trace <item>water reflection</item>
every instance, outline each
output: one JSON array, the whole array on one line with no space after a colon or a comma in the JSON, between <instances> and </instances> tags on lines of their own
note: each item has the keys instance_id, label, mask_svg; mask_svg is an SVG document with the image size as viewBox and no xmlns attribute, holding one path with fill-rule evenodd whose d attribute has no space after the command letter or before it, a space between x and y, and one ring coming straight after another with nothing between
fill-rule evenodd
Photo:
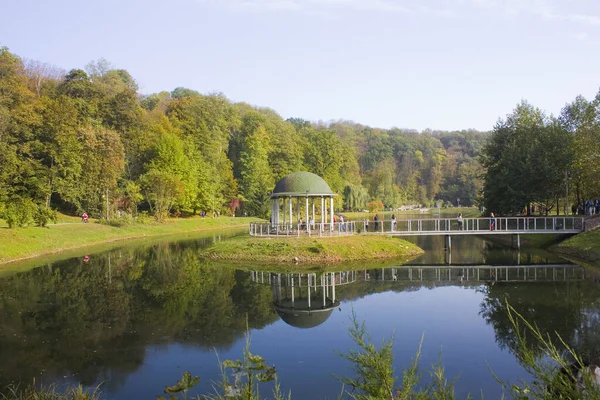
<instances>
[{"instance_id":1,"label":"water reflection","mask_svg":"<svg viewBox=\"0 0 600 400\"><path fill-rule=\"evenodd\" d=\"M253 332L253 350L280 368L284 389L292 389L295 398L311 398L309 389L335 399L340 387L330 373L345 373L347 366L331 349L345 351L350 346L346 330L351 300L355 309L363 314L374 337L388 336L396 329L405 339L395 350L400 371L414 350L401 344L416 345L422 333L427 331L424 364L433 363L442 344L449 375L461 374L458 391L473 390L474 381L495 399L497 386L493 379L481 381L479 368L470 364L504 360L495 371L500 374L522 373L513 355L507 362L505 349L515 351L515 336L506 317L505 299L545 333L559 332L567 343L586 353L600 348L600 291L593 271L562 263L550 254L524 251L520 260L532 260L531 265L517 265L514 252L477 239L469 243L454 241L453 262L461 265L444 265L444 250L432 248L425 256L409 265L303 273L290 273L241 270L230 266L214 266L198 257L203 242L193 241L131 247L91 256L87 263L81 258L45 265L30 271L0 278L0 388L11 382L48 381L81 382L90 386L102 382L110 398L154 398L186 368L202 377L200 391L211 391L211 380L219 379L213 349L217 349L223 358L239 358L246 324ZM474 361L465 364L465 355L473 350L473 344L456 339L471 333L480 343ZM306 388L304 376L311 376L313 386ZM492 260L504 261L493 265L482 265Z\"/></svg>"}]
</instances>

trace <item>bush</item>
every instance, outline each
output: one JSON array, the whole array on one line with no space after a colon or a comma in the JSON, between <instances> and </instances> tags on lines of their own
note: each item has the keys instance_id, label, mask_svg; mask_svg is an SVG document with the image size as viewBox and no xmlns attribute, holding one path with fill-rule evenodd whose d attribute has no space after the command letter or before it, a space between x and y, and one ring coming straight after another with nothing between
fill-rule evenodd
<instances>
[{"instance_id":1,"label":"bush","mask_svg":"<svg viewBox=\"0 0 600 400\"><path fill-rule=\"evenodd\" d=\"M382 202L377 200L378 201L372 201L367 204L367 207L370 212L378 212L383 211L384 207L383 203Z\"/></svg>"},{"instance_id":2,"label":"bush","mask_svg":"<svg viewBox=\"0 0 600 400\"><path fill-rule=\"evenodd\" d=\"M53 223L57 223L57 212L53 209L42 206L36 206L35 212L33 216L33 219L37 226L42 227L46 227L49 221L52 221Z\"/></svg>"},{"instance_id":3,"label":"bush","mask_svg":"<svg viewBox=\"0 0 600 400\"><path fill-rule=\"evenodd\" d=\"M7 222L9 228L22 227L29 225L33 221L33 217L38 208L31 199L15 199L9 202L11 203L5 205L3 217Z\"/></svg>"}]
</instances>

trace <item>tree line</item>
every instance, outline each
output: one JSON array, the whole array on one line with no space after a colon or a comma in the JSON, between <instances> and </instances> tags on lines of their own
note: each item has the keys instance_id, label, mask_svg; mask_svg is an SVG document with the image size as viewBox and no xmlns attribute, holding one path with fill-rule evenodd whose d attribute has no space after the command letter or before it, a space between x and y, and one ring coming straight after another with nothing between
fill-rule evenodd
<instances>
[{"instance_id":1,"label":"tree line","mask_svg":"<svg viewBox=\"0 0 600 400\"><path fill-rule=\"evenodd\" d=\"M482 201L488 211L506 215L537 212L544 213L564 211L576 213L578 206L582 206L586 200L600 200L600 91L592 101L578 95L572 102L565 105L558 116L549 115L523 100L505 119L500 119L482 150L481 162L486 171L484 181Z\"/></svg>"},{"instance_id":2,"label":"tree line","mask_svg":"<svg viewBox=\"0 0 600 400\"><path fill-rule=\"evenodd\" d=\"M32 213L53 209L75 214L85 211L92 216L112 218L118 214L135 215L141 209L161 219L173 213L190 212L246 213L256 216L268 216L268 194L278 180L289 173L303 170L312 172L324 178L338 195L335 206L337 210L363 210L369 201L381 201L385 207L397 207L404 204L474 204L482 184L479 154L489 134L472 130L452 132L379 129L347 121L313 123L297 118L285 120L271 109L231 102L221 94L204 95L186 88L146 95L140 93L134 78L125 69L116 69L103 59L88 64L85 69L73 69L67 72L40 62L24 60L5 48L0 48L0 211L14 220L26 221Z\"/></svg>"}]
</instances>

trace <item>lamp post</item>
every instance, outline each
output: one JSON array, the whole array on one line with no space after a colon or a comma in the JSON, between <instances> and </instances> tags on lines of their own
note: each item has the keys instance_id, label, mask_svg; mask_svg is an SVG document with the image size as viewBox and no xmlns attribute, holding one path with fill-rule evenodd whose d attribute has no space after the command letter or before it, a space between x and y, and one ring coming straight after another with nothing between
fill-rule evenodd
<instances>
[{"instance_id":1,"label":"lamp post","mask_svg":"<svg viewBox=\"0 0 600 400\"><path fill-rule=\"evenodd\" d=\"M457 207L460 207L460 198L457 198Z\"/></svg>"}]
</instances>

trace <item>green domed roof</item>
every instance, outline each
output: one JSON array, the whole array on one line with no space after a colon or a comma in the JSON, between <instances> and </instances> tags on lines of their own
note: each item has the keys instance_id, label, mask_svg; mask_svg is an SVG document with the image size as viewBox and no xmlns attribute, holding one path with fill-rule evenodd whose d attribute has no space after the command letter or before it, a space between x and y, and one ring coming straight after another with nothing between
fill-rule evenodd
<instances>
[{"instance_id":1,"label":"green domed roof","mask_svg":"<svg viewBox=\"0 0 600 400\"><path fill-rule=\"evenodd\" d=\"M273 191L273 195L277 198L277 195L288 194L304 195L308 192L309 195L332 195L333 193L327 182L317 175L313 173L301 171L303 172L295 172L287 175L277 182Z\"/></svg>"}]
</instances>

